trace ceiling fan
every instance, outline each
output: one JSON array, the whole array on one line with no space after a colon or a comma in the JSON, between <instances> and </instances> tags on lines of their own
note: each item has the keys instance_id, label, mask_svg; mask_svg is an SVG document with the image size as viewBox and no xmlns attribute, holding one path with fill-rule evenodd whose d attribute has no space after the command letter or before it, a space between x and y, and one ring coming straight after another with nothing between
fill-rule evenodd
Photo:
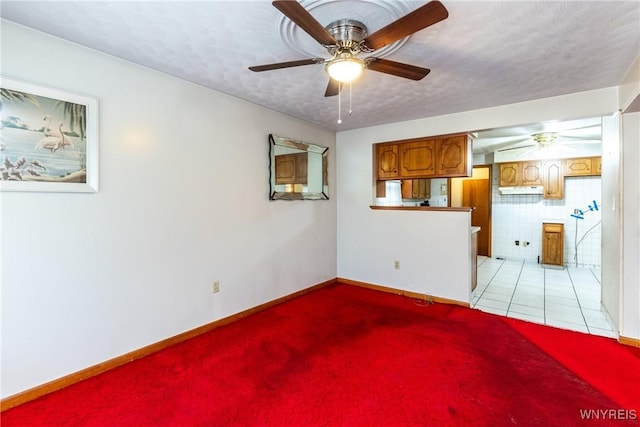
<instances>
[{"instance_id":1,"label":"ceiling fan","mask_svg":"<svg viewBox=\"0 0 640 427\"><path fill-rule=\"evenodd\" d=\"M366 69L413 80L420 80L430 73L430 69L371 56L360 59L360 55L370 53L447 18L448 12L441 2L434 0L422 6L373 33L369 35L366 25L353 19L342 19L331 23L325 27L316 20L301 4L294 0L272 1L275 7L325 48L331 56L330 58L313 58L249 67L250 71L259 72L315 64L325 64L325 68L330 77L325 97L338 95L343 83L349 83L359 76Z\"/></svg>"},{"instance_id":2,"label":"ceiling fan","mask_svg":"<svg viewBox=\"0 0 640 427\"><path fill-rule=\"evenodd\" d=\"M601 124L599 119L583 119L559 123L548 123L518 127L508 129L483 132L478 142L478 146L483 146L485 152L492 151L499 153L513 152L516 157L524 156L535 151L552 150L569 152L590 144L601 144Z\"/></svg>"}]
</instances>

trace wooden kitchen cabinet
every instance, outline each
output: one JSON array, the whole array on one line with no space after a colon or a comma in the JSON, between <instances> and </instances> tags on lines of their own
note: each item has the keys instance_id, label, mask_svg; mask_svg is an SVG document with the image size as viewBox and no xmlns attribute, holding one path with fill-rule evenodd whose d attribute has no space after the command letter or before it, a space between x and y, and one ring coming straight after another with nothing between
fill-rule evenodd
<instances>
[{"instance_id":1,"label":"wooden kitchen cabinet","mask_svg":"<svg viewBox=\"0 0 640 427\"><path fill-rule=\"evenodd\" d=\"M401 178L417 178L435 175L436 171L435 165L436 151L436 140L431 138L409 142L399 143L399 161L400 163L399 174Z\"/></svg>"},{"instance_id":2,"label":"wooden kitchen cabinet","mask_svg":"<svg viewBox=\"0 0 640 427\"><path fill-rule=\"evenodd\" d=\"M440 137L436 139L437 157L436 166L436 176L459 177L466 177L471 176L472 171L471 152L471 142L465 133L460 135L456 135L444 137Z\"/></svg>"},{"instance_id":3,"label":"wooden kitchen cabinet","mask_svg":"<svg viewBox=\"0 0 640 427\"><path fill-rule=\"evenodd\" d=\"M275 184L307 184L308 154L306 153L294 153L296 154L275 155Z\"/></svg>"},{"instance_id":4,"label":"wooden kitchen cabinet","mask_svg":"<svg viewBox=\"0 0 640 427\"><path fill-rule=\"evenodd\" d=\"M545 199L560 199L564 198L564 177L562 167L562 161L558 160L549 160L543 162L542 168L543 170L543 176L544 196Z\"/></svg>"},{"instance_id":5,"label":"wooden kitchen cabinet","mask_svg":"<svg viewBox=\"0 0 640 427\"><path fill-rule=\"evenodd\" d=\"M602 175L602 158L600 157L593 157L592 160L592 167L593 175L600 176Z\"/></svg>"},{"instance_id":6,"label":"wooden kitchen cabinet","mask_svg":"<svg viewBox=\"0 0 640 427\"><path fill-rule=\"evenodd\" d=\"M430 178L443 177L466 177L471 176L472 166L472 142L468 134L458 134L380 143L374 145L376 177L377 180Z\"/></svg>"},{"instance_id":7,"label":"wooden kitchen cabinet","mask_svg":"<svg viewBox=\"0 0 640 427\"><path fill-rule=\"evenodd\" d=\"M564 224L560 223L543 223L542 236L542 255L541 264L560 266L564 266Z\"/></svg>"},{"instance_id":8,"label":"wooden kitchen cabinet","mask_svg":"<svg viewBox=\"0 0 640 427\"><path fill-rule=\"evenodd\" d=\"M427 179L419 178L421 179L402 180L401 189L403 199L427 199L431 197L431 180Z\"/></svg>"},{"instance_id":9,"label":"wooden kitchen cabinet","mask_svg":"<svg viewBox=\"0 0 640 427\"><path fill-rule=\"evenodd\" d=\"M522 172L522 186L528 186L543 185L543 178L542 165L540 161L528 161L524 162L521 162Z\"/></svg>"},{"instance_id":10,"label":"wooden kitchen cabinet","mask_svg":"<svg viewBox=\"0 0 640 427\"><path fill-rule=\"evenodd\" d=\"M521 182L521 169L519 163L515 162L509 163L499 163L499 187L513 187L518 186L518 183Z\"/></svg>"},{"instance_id":11,"label":"wooden kitchen cabinet","mask_svg":"<svg viewBox=\"0 0 640 427\"><path fill-rule=\"evenodd\" d=\"M376 154L377 176L377 180L394 179L399 177L398 165L399 167L398 144L380 144L376 145Z\"/></svg>"},{"instance_id":12,"label":"wooden kitchen cabinet","mask_svg":"<svg viewBox=\"0 0 640 427\"><path fill-rule=\"evenodd\" d=\"M541 162L537 161L527 161L523 162L517 162L503 163L499 164L499 186L504 187L511 187L528 186L543 185L543 172Z\"/></svg>"},{"instance_id":13,"label":"wooden kitchen cabinet","mask_svg":"<svg viewBox=\"0 0 640 427\"><path fill-rule=\"evenodd\" d=\"M565 177L576 176L592 176L601 175L601 157L590 157L588 158L572 158L563 160L563 172Z\"/></svg>"}]
</instances>

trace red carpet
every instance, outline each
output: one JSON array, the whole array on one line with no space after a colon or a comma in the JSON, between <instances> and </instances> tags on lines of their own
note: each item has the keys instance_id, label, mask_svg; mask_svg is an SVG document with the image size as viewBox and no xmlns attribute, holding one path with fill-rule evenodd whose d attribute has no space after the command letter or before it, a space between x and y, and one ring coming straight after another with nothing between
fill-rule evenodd
<instances>
[{"instance_id":1,"label":"red carpet","mask_svg":"<svg viewBox=\"0 0 640 427\"><path fill-rule=\"evenodd\" d=\"M72 386L2 413L2 426L510 426L640 425L640 349L624 346L609 339L544 327L454 306L436 304L423 306L407 298L346 285L337 285L324 288ZM583 420L588 415L598 420Z\"/></svg>"}]
</instances>

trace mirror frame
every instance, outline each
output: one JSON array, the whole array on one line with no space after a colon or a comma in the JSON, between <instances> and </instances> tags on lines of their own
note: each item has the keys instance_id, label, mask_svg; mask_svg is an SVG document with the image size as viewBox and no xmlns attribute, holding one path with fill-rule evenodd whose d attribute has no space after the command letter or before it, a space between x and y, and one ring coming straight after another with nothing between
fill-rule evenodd
<instances>
[{"instance_id":1,"label":"mirror frame","mask_svg":"<svg viewBox=\"0 0 640 427\"><path fill-rule=\"evenodd\" d=\"M270 185L269 200L329 200L328 185L328 178L325 173L328 169L328 154L329 148L292 139L278 136L273 134L269 134L269 171L270 177L269 181ZM276 186L275 165L276 149L278 146L313 154L320 154L322 157L322 167L319 179L322 179L322 191L316 192L289 192L277 191Z\"/></svg>"}]
</instances>

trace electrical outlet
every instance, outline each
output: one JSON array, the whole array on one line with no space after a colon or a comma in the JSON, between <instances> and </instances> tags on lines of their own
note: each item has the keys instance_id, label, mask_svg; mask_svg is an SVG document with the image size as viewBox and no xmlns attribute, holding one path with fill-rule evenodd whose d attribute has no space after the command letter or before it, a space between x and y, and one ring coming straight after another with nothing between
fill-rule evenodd
<instances>
[{"instance_id":1,"label":"electrical outlet","mask_svg":"<svg viewBox=\"0 0 640 427\"><path fill-rule=\"evenodd\" d=\"M213 293L216 293L220 292L220 284L218 280L215 280L213 283L212 289Z\"/></svg>"},{"instance_id":2,"label":"electrical outlet","mask_svg":"<svg viewBox=\"0 0 640 427\"><path fill-rule=\"evenodd\" d=\"M518 240L516 240L515 243L516 246L519 246L520 245L520 241Z\"/></svg>"},{"instance_id":3,"label":"electrical outlet","mask_svg":"<svg viewBox=\"0 0 640 427\"><path fill-rule=\"evenodd\" d=\"M394 268L397 270L401 269L400 268L400 261L396 260L395 262L394 260Z\"/></svg>"}]
</instances>

